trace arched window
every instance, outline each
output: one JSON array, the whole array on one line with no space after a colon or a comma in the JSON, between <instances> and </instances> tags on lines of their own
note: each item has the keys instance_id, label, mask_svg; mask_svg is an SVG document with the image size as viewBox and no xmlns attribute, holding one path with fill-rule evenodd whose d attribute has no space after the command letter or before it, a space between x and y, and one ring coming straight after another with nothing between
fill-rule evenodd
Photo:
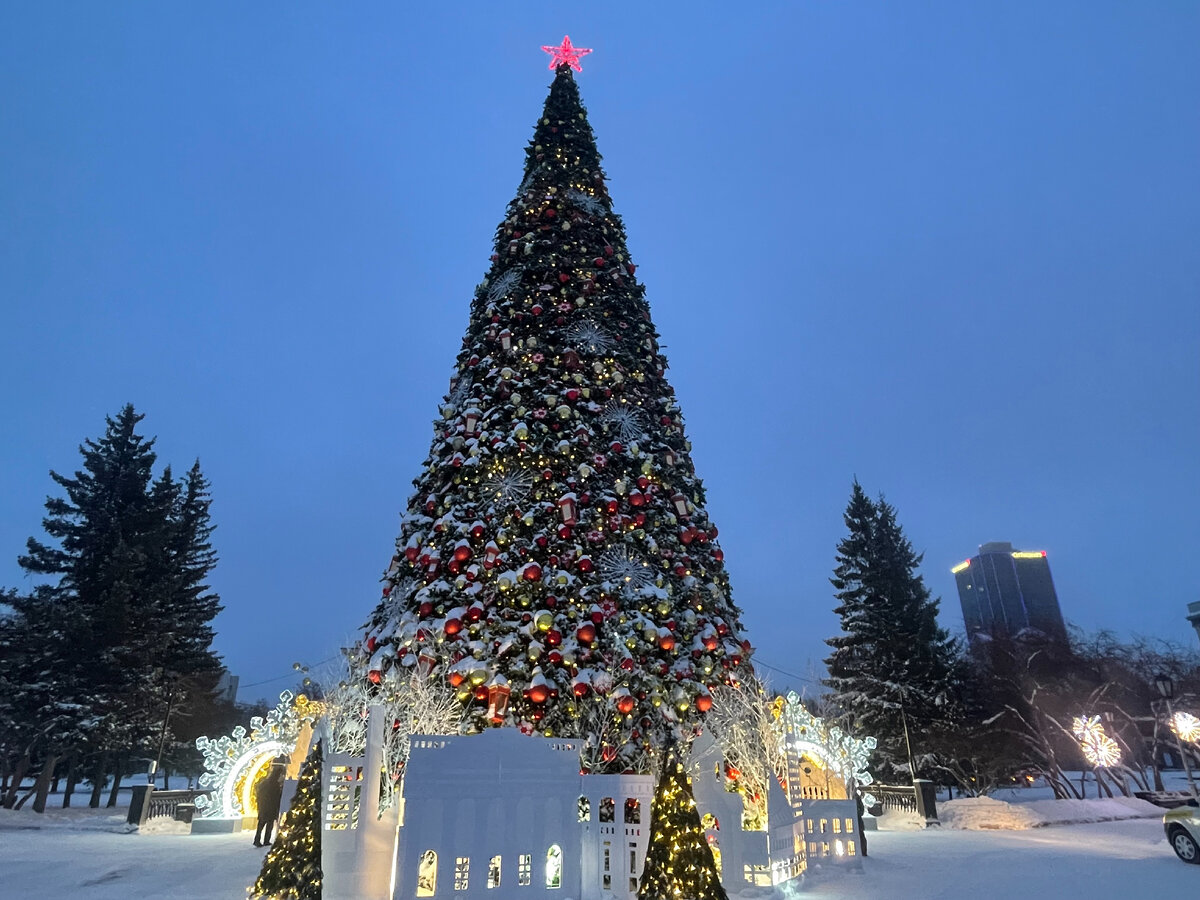
<instances>
[{"instance_id":1,"label":"arched window","mask_svg":"<svg viewBox=\"0 0 1200 900\"><path fill-rule=\"evenodd\" d=\"M437 853L431 849L426 851L421 855L418 867L416 897L432 897L436 894L437 876Z\"/></svg>"},{"instance_id":2,"label":"arched window","mask_svg":"<svg viewBox=\"0 0 1200 900\"><path fill-rule=\"evenodd\" d=\"M591 808L590 799L585 796L580 796L578 802L578 822L585 822L590 821L591 815Z\"/></svg>"},{"instance_id":3,"label":"arched window","mask_svg":"<svg viewBox=\"0 0 1200 900\"><path fill-rule=\"evenodd\" d=\"M562 851L559 845L555 844L550 846L547 852L546 865L546 889L552 889L561 888L562 878Z\"/></svg>"},{"instance_id":4,"label":"arched window","mask_svg":"<svg viewBox=\"0 0 1200 900\"><path fill-rule=\"evenodd\" d=\"M640 802L635 798L626 798L624 806L624 822L627 824L640 824L641 820L640 813Z\"/></svg>"}]
</instances>

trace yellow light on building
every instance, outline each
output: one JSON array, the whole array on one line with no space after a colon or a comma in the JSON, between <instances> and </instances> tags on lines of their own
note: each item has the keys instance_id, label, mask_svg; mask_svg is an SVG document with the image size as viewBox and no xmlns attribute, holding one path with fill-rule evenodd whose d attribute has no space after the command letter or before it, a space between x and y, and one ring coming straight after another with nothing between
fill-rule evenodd
<instances>
[{"instance_id":1,"label":"yellow light on building","mask_svg":"<svg viewBox=\"0 0 1200 900\"><path fill-rule=\"evenodd\" d=\"M1045 558L1047 555L1046 551L1015 551L1010 555L1015 559L1034 559Z\"/></svg>"},{"instance_id":2,"label":"yellow light on building","mask_svg":"<svg viewBox=\"0 0 1200 900\"><path fill-rule=\"evenodd\" d=\"M955 566L951 569L952 574L956 574L970 567L970 561L969 559Z\"/></svg>"}]
</instances>

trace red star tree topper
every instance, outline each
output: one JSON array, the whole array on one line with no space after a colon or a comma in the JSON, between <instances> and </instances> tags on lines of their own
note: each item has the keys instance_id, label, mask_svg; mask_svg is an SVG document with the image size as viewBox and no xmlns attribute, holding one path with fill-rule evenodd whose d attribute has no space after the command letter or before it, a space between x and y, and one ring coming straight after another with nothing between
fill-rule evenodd
<instances>
[{"instance_id":1,"label":"red star tree topper","mask_svg":"<svg viewBox=\"0 0 1200 900\"><path fill-rule=\"evenodd\" d=\"M592 49L574 48L568 35L564 37L562 44L558 46L544 45L541 49L552 56L549 67L552 71L563 65L567 65L578 72L582 71L579 59L583 56L591 53Z\"/></svg>"}]
</instances>

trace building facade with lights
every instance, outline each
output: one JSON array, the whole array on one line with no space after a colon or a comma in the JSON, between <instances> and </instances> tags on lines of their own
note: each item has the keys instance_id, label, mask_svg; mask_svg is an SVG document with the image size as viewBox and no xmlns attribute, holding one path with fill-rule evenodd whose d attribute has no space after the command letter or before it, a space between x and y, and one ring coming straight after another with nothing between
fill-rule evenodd
<instances>
[{"instance_id":1,"label":"building facade with lights","mask_svg":"<svg viewBox=\"0 0 1200 900\"><path fill-rule=\"evenodd\" d=\"M1188 608L1187 618L1190 624L1195 628L1198 638L1200 638L1200 601L1189 603Z\"/></svg>"},{"instance_id":2,"label":"building facade with lights","mask_svg":"<svg viewBox=\"0 0 1200 900\"><path fill-rule=\"evenodd\" d=\"M978 554L953 568L968 639L972 645L982 638L999 636L1024 637L1036 635L1065 646L1069 641L1045 551L1016 551L1010 542L990 542L981 545Z\"/></svg>"}]
</instances>

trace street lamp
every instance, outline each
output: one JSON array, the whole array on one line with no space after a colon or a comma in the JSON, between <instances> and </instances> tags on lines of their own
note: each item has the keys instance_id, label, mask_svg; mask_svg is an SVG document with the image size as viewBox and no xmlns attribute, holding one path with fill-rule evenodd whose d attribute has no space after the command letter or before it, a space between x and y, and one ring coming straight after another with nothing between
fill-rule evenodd
<instances>
[{"instance_id":1,"label":"street lamp","mask_svg":"<svg viewBox=\"0 0 1200 900\"><path fill-rule=\"evenodd\" d=\"M1168 675L1164 673L1158 673L1154 678L1155 685L1162 699L1169 701L1174 698L1174 686L1172 678Z\"/></svg>"},{"instance_id":2,"label":"street lamp","mask_svg":"<svg viewBox=\"0 0 1200 900\"><path fill-rule=\"evenodd\" d=\"M1158 673L1154 678L1155 685L1167 709L1168 721L1175 715L1170 701L1174 698L1174 683L1170 676L1164 673ZM1182 745L1182 741L1177 732L1172 729L1191 792L1194 798L1200 798L1192 774L1188 757Z\"/></svg>"}]
</instances>

